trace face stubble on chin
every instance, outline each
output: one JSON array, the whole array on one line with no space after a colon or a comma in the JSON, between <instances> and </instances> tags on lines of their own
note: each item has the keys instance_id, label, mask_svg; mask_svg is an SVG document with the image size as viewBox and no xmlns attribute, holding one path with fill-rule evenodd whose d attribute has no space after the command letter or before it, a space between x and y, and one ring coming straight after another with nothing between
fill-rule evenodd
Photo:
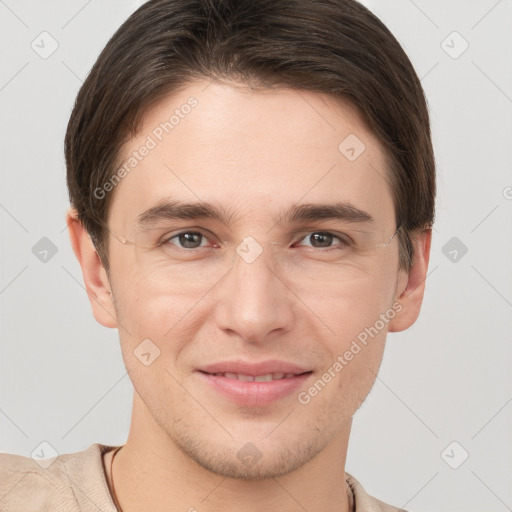
<instances>
[{"instance_id":1,"label":"face stubble on chin","mask_svg":"<svg viewBox=\"0 0 512 512\"><path fill-rule=\"evenodd\" d=\"M284 279L265 274L269 296L275 296L279 307L262 306L265 296L257 280L265 268L243 270L237 265L210 289L198 294L174 287L172 281L162 279L159 269L149 274L137 266L133 253L111 242L111 289L118 322L127 328L119 330L123 357L135 390L132 428L193 461L206 470L230 478L258 480L282 476L346 448L352 417L373 386L382 358L387 330L383 329L306 405L299 402L296 393L263 407L236 406L206 387L196 374L197 365L228 359L280 359L309 365L313 372L302 392L314 384L364 328L374 324L379 315L391 307L396 293L397 269L396 246L365 274L359 273L356 264L349 279L335 287L304 289L295 283L291 290ZM226 208L246 212L250 221L237 235L264 234L271 224L265 210L291 205L308 190L316 202L331 201L337 196L333 191L346 189L341 195L367 207L381 209L373 214L390 228L394 215L390 191L359 161L358 175L336 151L338 139L294 92L260 95L212 85L201 95L200 86L192 86L178 98L168 99L148 114L140 139L173 106L196 94L201 108L166 143L162 143L116 190L117 205L130 197L138 197L131 205L113 209L112 220L119 225L121 212L133 216L166 194L192 200L194 196L225 204ZM328 106L312 92L309 99L339 126L339 133L359 133L368 146L368 158L381 159L379 146L350 110L334 120ZM161 352L150 366L143 366L133 352L144 339L151 339ZM265 172L259 172L257 156L264 151L275 156ZM335 157L342 171L325 177L325 170L330 168ZM266 192L281 189L278 183L290 183L289 189L274 197ZM160 162L165 161L181 177L178 181ZM204 179L204 166L215 169ZM261 117L268 117L266 128L261 126ZM222 133L232 142L228 145L223 142ZM250 297L251 279L255 296ZM291 141L289 149L283 141Z\"/></svg>"}]
</instances>

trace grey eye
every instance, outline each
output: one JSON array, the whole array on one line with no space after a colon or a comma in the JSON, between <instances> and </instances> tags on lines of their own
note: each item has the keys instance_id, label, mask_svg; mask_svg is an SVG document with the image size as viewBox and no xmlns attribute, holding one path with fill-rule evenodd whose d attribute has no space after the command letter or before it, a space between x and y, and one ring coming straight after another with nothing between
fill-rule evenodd
<instances>
[{"instance_id":1,"label":"grey eye","mask_svg":"<svg viewBox=\"0 0 512 512\"><path fill-rule=\"evenodd\" d=\"M201 247L201 243L203 240L207 240L203 234L199 232L188 231L186 232L179 233L167 239L166 243L171 243L174 245L178 245L178 247L186 249L195 249ZM179 243L178 244L171 241L177 239Z\"/></svg>"}]
</instances>

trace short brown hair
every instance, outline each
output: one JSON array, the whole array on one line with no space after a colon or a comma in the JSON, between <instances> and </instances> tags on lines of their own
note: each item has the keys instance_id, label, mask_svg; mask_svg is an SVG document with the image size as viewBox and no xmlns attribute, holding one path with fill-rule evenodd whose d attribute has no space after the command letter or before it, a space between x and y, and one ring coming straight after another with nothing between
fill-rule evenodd
<instances>
[{"instance_id":1,"label":"short brown hair","mask_svg":"<svg viewBox=\"0 0 512 512\"><path fill-rule=\"evenodd\" d=\"M94 192L112 177L118 165L123 144L138 133L144 113L160 99L179 90L195 79L236 80L267 87L273 84L333 95L353 105L384 148L388 164L387 170L394 201L396 222L401 228L398 234L400 267L409 270L414 256L411 238L415 231L432 228L435 212L435 166L427 104L420 81L409 59L394 36L378 18L356 0L150 0L133 13L115 33L101 53L79 92L70 118L65 139L65 153L70 201L93 242L105 268L109 272L107 218L113 193L99 199Z\"/></svg>"}]
</instances>

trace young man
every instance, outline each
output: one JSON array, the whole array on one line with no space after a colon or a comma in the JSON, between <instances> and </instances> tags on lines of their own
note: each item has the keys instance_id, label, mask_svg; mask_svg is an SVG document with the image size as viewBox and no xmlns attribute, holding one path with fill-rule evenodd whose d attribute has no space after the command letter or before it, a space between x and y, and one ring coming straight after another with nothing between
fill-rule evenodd
<instances>
[{"instance_id":1,"label":"young man","mask_svg":"<svg viewBox=\"0 0 512 512\"><path fill-rule=\"evenodd\" d=\"M381 363L387 333L405 330L417 320L423 296L434 216L435 170L426 102L414 69L396 40L376 17L354 0L300 1L296 0L151 0L134 13L107 44L79 93L67 130L65 145L71 206L67 217L72 247L79 261L96 321L107 327L118 328L124 361L135 389L131 427L126 444L116 448L97 443L80 453L60 455L44 469L27 457L0 455L0 487L3 510L220 511L264 511L374 512L399 510L368 495L345 467L352 417L371 390Z\"/></svg>"}]
</instances>

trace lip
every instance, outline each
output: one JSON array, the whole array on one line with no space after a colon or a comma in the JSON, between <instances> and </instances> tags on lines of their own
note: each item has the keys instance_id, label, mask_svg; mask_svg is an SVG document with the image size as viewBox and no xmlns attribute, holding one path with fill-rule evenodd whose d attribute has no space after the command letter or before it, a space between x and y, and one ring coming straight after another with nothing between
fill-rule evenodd
<instances>
[{"instance_id":1,"label":"lip","mask_svg":"<svg viewBox=\"0 0 512 512\"><path fill-rule=\"evenodd\" d=\"M273 360L256 363L249 363L241 361L229 361L212 364L199 369L197 373L213 391L227 398L237 405L256 407L268 405L284 398L300 388L312 375L312 371L291 363ZM255 381L241 381L214 374L217 373L233 373L257 376L272 373L294 373L294 376L277 380L261 382Z\"/></svg>"},{"instance_id":2,"label":"lip","mask_svg":"<svg viewBox=\"0 0 512 512\"><path fill-rule=\"evenodd\" d=\"M211 374L216 373L234 373L255 376L265 375L271 373L288 373L301 374L312 370L311 369L302 367L295 364L277 360L269 360L256 363L247 362L240 360L234 361L227 361L215 363L199 368L199 371Z\"/></svg>"}]
</instances>

